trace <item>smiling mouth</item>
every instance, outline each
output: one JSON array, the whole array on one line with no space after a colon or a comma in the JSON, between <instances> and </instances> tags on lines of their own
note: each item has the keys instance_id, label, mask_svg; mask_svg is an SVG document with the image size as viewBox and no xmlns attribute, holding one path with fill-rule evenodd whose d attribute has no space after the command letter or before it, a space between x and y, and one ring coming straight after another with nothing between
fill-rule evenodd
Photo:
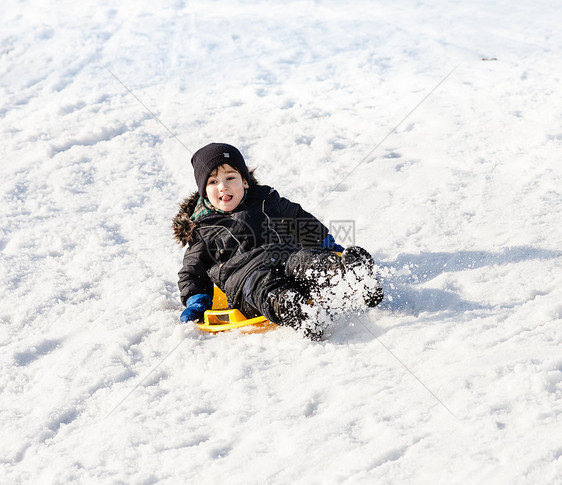
<instances>
[{"instance_id":1,"label":"smiling mouth","mask_svg":"<svg viewBox=\"0 0 562 485\"><path fill-rule=\"evenodd\" d=\"M228 201L232 200L232 196L230 195L225 195L220 198L220 200L223 202L230 202Z\"/></svg>"}]
</instances>

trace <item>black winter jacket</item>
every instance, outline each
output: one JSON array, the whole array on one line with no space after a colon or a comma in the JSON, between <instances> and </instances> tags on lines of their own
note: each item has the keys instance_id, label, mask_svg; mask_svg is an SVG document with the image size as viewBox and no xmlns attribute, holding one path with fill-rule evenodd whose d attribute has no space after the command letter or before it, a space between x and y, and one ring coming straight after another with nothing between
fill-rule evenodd
<instances>
[{"instance_id":1,"label":"black winter jacket","mask_svg":"<svg viewBox=\"0 0 562 485\"><path fill-rule=\"evenodd\" d=\"M184 201L173 221L173 227L176 239L182 246L189 245L184 256L182 269L178 272L181 300L184 305L189 297L196 294L207 294L213 296L213 283L225 292L230 308L239 308L242 298L242 289L246 278L254 269L266 267L274 268L281 266L288 255L304 247L318 247L328 233L328 229L319 221L298 204L280 196L277 191L268 186L252 184L248 190L246 198L234 212L222 214L214 213L205 215L195 221L190 220L199 198L198 191Z\"/></svg>"}]
</instances>

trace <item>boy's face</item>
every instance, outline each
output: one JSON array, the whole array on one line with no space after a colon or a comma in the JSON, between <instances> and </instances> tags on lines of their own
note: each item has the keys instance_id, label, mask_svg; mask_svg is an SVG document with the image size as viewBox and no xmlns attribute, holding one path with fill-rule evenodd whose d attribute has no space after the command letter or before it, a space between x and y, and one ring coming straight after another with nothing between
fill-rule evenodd
<instances>
[{"instance_id":1,"label":"boy's face","mask_svg":"<svg viewBox=\"0 0 562 485\"><path fill-rule=\"evenodd\" d=\"M207 180L206 193L209 200L213 206L220 210L228 212L235 210L243 198L245 190L244 189L249 187L248 182L242 178L239 172L227 164L223 164L213 171Z\"/></svg>"}]
</instances>

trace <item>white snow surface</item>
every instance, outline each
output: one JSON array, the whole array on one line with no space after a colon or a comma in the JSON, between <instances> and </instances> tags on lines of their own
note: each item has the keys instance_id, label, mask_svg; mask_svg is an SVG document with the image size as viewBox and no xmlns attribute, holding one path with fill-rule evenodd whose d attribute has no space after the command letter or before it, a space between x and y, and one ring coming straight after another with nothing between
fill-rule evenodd
<instances>
[{"instance_id":1,"label":"white snow surface","mask_svg":"<svg viewBox=\"0 0 562 485\"><path fill-rule=\"evenodd\" d=\"M547 484L562 483L562 196L562 7L558 0L426 0L110 1L4 1L0 35L0 292L0 484L130 483L343 484ZM184 251L172 239L170 224L179 201L196 189L189 160L195 150L214 140L238 145L261 180L337 229L345 221L355 223L355 243L368 249L380 266L387 299L369 313L343 318L323 342L310 342L288 327L261 334L226 333L212 336L178 321L182 308L176 283Z\"/></svg>"}]
</instances>

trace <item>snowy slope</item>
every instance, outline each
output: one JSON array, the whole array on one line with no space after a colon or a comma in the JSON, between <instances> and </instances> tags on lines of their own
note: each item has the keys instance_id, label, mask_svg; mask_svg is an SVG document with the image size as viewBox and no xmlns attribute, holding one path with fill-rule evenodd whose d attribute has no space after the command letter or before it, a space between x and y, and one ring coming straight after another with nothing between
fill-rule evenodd
<instances>
[{"instance_id":1,"label":"snowy slope","mask_svg":"<svg viewBox=\"0 0 562 485\"><path fill-rule=\"evenodd\" d=\"M213 483L256 484L471 483L562 484L562 271L562 167L562 39L560 2L534 1L263 1L68 2L7 0L0 23L0 123L1 141L0 214L0 483ZM179 323L180 303L175 279L184 251L171 238L170 220L180 199L195 189L189 162L192 151L213 140L238 145L262 182L271 185L327 222L352 221L356 240L379 260L387 296L380 308L342 322L323 343L306 342L289 328L256 335L226 334L211 337Z\"/></svg>"}]
</instances>

